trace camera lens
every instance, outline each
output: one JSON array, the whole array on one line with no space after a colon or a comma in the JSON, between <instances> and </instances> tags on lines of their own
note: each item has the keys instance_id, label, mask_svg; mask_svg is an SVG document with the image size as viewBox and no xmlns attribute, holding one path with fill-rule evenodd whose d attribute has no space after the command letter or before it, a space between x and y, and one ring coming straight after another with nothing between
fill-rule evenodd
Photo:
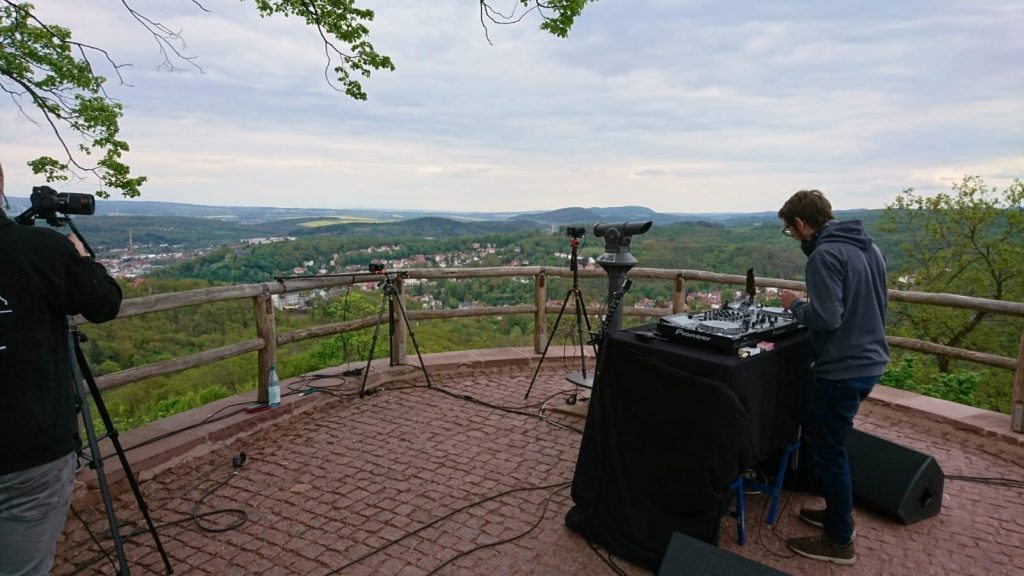
<instances>
[{"instance_id":1,"label":"camera lens","mask_svg":"<svg viewBox=\"0 0 1024 576\"><path fill-rule=\"evenodd\" d=\"M94 196L88 194L76 193L58 193L58 211L66 214L87 215L93 215L95 211L95 201Z\"/></svg>"}]
</instances>

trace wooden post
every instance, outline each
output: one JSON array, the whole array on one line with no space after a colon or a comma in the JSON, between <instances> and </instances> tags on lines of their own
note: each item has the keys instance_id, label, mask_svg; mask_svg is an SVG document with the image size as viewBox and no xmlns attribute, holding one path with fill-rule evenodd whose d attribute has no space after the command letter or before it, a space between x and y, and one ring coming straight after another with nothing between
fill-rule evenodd
<instances>
[{"instance_id":1,"label":"wooden post","mask_svg":"<svg viewBox=\"0 0 1024 576\"><path fill-rule=\"evenodd\" d=\"M395 277L393 281L395 289L394 304L389 303L389 311L391 326L394 326L394 331L391 336L390 349L390 366L396 366L406 363L406 349L407 333L408 327L403 316L399 305L406 310L406 303L404 297L404 280L400 275Z\"/></svg>"},{"instance_id":2,"label":"wooden post","mask_svg":"<svg viewBox=\"0 0 1024 576\"><path fill-rule=\"evenodd\" d=\"M1012 393L1011 416L1011 427L1014 432L1020 433L1024 433L1024 330L1022 330L1019 352Z\"/></svg>"},{"instance_id":3,"label":"wooden post","mask_svg":"<svg viewBox=\"0 0 1024 576\"><path fill-rule=\"evenodd\" d=\"M546 275L543 271L534 275L535 283L535 304L536 308L535 317L535 323L534 344L535 352L541 353L545 350L547 336L546 331L546 308L547 296Z\"/></svg>"},{"instance_id":4,"label":"wooden post","mask_svg":"<svg viewBox=\"0 0 1024 576\"><path fill-rule=\"evenodd\" d=\"M258 393L257 402L266 404L269 400L268 389L269 375L272 366L276 365L276 334L275 319L270 290L268 284L262 284L262 293L253 298L257 336L264 341L264 347L258 351Z\"/></svg>"},{"instance_id":5,"label":"wooden post","mask_svg":"<svg viewBox=\"0 0 1024 576\"><path fill-rule=\"evenodd\" d=\"M672 310L673 314L678 314L686 312L685 293L685 281L681 273L675 277L672 299Z\"/></svg>"}]
</instances>

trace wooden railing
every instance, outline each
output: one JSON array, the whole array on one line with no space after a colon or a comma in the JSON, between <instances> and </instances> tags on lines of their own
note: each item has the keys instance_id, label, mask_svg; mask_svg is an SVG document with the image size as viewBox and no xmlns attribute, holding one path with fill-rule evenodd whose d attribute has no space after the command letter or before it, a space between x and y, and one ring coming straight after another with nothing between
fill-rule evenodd
<instances>
[{"instance_id":1,"label":"wooden railing","mask_svg":"<svg viewBox=\"0 0 1024 576\"><path fill-rule=\"evenodd\" d=\"M379 282L381 276L363 273L285 279L265 283L209 288L130 299L123 303L118 318L122 318L227 300L252 299L257 331L254 338L189 356L137 367L98 377L97 382L101 389L108 389L154 377L178 372L256 351L258 355L259 374L258 397L264 403L267 399L267 382L271 366L275 364L278 346L303 340L348 332L374 326L378 320L375 316L277 334L271 296L287 293ZM533 346L538 353L545 348L547 313L557 313L561 307L548 306L548 277L572 277L572 272L565 268L531 267L497 267L493 268L446 268L412 269L393 275L398 298L404 299L403 287L406 279L426 280L513 277L533 277L535 295L533 304L448 310L408 310L409 320L525 314L534 314ZM1011 427L1016 432L1024 432L1024 335L1022 331L1019 354L1016 359L907 338L887 336L891 346L1015 371L1011 410ZM666 308L625 308L624 315L657 317L687 311L685 283L691 281L744 286L747 277L702 271L635 268L628 273L630 278L673 282L671 306ZM889 290L890 301L982 311L1024 318L1024 303L991 300L957 295ZM395 310L387 321L396 323L390 348L392 365L405 362L407 330L402 317ZM758 277L757 286L804 290L804 282ZM606 278L602 270L578 270L580 278Z\"/></svg>"}]
</instances>

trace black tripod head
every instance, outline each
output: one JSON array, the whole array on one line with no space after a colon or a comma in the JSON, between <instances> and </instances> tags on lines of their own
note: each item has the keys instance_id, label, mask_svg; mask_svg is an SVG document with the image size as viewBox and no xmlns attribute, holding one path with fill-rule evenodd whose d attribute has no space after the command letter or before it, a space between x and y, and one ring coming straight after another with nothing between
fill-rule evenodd
<instances>
[{"instance_id":1,"label":"black tripod head","mask_svg":"<svg viewBox=\"0 0 1024 576\"><path fill-rule=\"evenodd\" d=\"M586 231L584 226L566 226L566 234L569 239L571 250L570 261L569 265L571 270L575 275L578 270L578 250L581 244L581 238L584 238Z\"/></svg>"},{"instance_id":2,"label":"black tripod head","mask_svg":"<svg viewBox=\"0 0 1024 576\"><path fill-rule=\"evenodd\" d=\"M408 275L406 271L399 271L387 272L382 269L379 271L372 271L372 273L382 276L382 279L377 282L377 287L382 289L386 295L392 296L397 295L397 288L394 282L396 278L404 278Z\"/></svg>"}]
</instances>

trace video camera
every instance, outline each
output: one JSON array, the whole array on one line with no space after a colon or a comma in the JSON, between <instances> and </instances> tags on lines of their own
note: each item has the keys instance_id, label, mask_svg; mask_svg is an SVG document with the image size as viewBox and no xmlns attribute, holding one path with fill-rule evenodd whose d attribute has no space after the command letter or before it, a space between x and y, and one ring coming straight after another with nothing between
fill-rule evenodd
<instances>
[{"instance_id":1,"label":"video camera","mask_svg":"<svg viewBox=\"0 0 1024 576\"><path fill-rule=\"evenodd\" d=\"M30 198L31 207L14 219L21 225L32 225L37 217L43 218L52 226L59 226L63 223L58 219L57 212L66 215L92 215L95 211L95 199L93 195L81 193L60 193L48 186L33 187Z\"/></svg>"},{"instance_id":2,"label":"video camera","mask_svg":"<svg viewBox=\"0 0 1024 576\"><path fill-rule=\"evenodd\" d=\"M581 226L577 227L573 226L566 226L566 233L568 237L575 238L582 238L585 234L585 227Z\"/></svg>"}]
</instances>

